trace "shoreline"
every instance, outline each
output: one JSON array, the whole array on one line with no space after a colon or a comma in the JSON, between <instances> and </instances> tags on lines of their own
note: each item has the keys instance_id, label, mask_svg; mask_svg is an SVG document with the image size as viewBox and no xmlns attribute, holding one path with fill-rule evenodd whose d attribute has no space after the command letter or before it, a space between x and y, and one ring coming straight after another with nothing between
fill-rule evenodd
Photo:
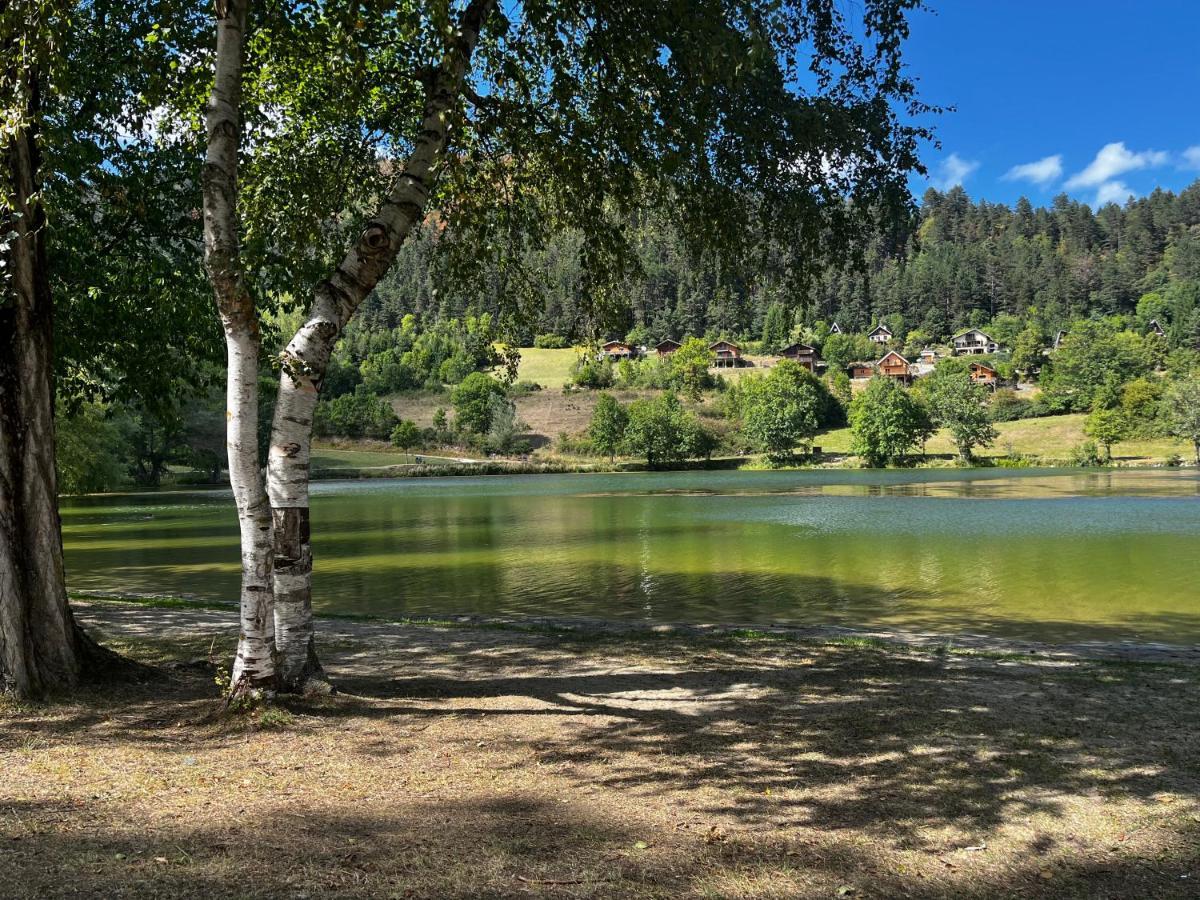
<instances>
[{"instance_id":1,"label":"shoreline","mask_svg":"<svg viewBox=\"0 0 1200 900\"><path fill-rule=\"evenodd\" d=\"M945 633L900 629L856 628L834 625L799 626L775 623L651 623L587 617L449 615L396 617L316 612L315 618L327 624L326 636L352 640L407 630L461 630L513 635L535 635L577 641L614 641L651 642L668 638L692 639L699 643L753 641L854 647L897 652L1063 663L1086 662L1200 666L1200 645L1133 640L1083 640L1064 642L1038 641L967 632ZM238 625L235 604L212 601L193 601L175 597L147 596L89 591L70 593L72 608L90 612L109 607L157 611L152 617L167 631L181 618L236 632ZM122 616L107 616L100 612L97 619L117 621Z\"/></svg>"}]
</instances>

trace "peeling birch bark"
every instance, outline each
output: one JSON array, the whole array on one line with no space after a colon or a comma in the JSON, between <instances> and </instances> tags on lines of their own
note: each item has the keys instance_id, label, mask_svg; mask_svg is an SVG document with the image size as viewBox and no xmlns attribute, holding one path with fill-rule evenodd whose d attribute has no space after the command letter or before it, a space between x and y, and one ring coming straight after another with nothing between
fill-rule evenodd
<instances>
[{"instance_id":1,"label":"peeling birch bark","mask_svg":"<svg viewBox=\"0 0 1200 900\"><path fill-rule=\"evenodd\" d=\"M276 682L272 568L273 530L270 507L260 470L257 437L258 415L258 366L262 339L255 305L242 272L237 225L237 160L241 126L240 106L244 61L244 38L249 0L226 0L217 3L217 42L213 87L206 113L206 152L203 177L204 260L225 334L227 353L227 445L230 480L239 518L241 552L240 637L232 675L231 694L274 689Z\"/></svg>"},{"instance_id":2,"label":"peeling birch bark","mask_svg":"<svg viewBox=\"0 0 1200 900\"><path fill-rule=\"evenodd\" d=\"M422 123L412 152L388 197L368 223L331 276L315 287L307 319L282 354L283 366L268 455L267 489L274 515L275 622L282 689L299 692L328 687L316 650L311 603L312 554L310 545L309 486L312 421L326 367L336 341L358 307L391 266L403 242L424 216L436 167L446 148L448 119L461 98L466 73L484 21L494 8L494 0L472 0L463 13L457 35L427 90Z\"/></svg>"}]
</instances>

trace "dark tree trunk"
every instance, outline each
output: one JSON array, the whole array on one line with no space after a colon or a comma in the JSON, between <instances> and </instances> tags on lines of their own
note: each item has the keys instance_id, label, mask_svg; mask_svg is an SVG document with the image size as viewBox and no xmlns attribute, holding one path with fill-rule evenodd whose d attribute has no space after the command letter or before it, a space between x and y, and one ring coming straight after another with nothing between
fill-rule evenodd
<instances>
[{"instance_id":1,"label":"dark tree trunk","mask_svg":"<svg viewBox=\"0 0 1200 900\"><path fill-rule=\"evenodd\" d=\"M3 249L5 279L0 292L0 674L4 687L26 699L70 690L78 683L89 656L98 649L77 629L67 602L55 471L52 375L52 310L46 265L43 212L36 198L38 156L35 127L31 124L2 149L4 189L13 208L0 207L0 235L11 235ZM38 84L31 73L28 83L32 120L36 122Z\"/></svg>"}]
</instances>

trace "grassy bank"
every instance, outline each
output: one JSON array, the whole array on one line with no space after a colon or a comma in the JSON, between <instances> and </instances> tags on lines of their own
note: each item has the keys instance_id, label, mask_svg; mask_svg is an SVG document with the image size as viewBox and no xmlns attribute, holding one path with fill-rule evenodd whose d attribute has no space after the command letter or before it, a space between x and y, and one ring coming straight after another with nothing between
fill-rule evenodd
<instances>
[{"instance_id":1,"label":"grassy bank","mask_svg":"<svg viewBox=\"0 0 1200 900\"><path fill-rule=\"evenodd\" d=\"M265 714L213 720L216 686L204 660L214 645L222 667L237 631L230 614L97 603L80 609L81 619L117 646L150 662L179 662L166 683L89 694L68 704L0 708L0 855L7 883L25 896L459 897L690 898L968 897L1191 897L1200 871L1200 757L1196 667L1130 666L905 652L873 641L812 644L767 640L750 633L711 643L676 633L645 640L582 641L550 633L322 622L324 662L346 694L329 700L285 704Z\"/></svg>"}]
</instances>

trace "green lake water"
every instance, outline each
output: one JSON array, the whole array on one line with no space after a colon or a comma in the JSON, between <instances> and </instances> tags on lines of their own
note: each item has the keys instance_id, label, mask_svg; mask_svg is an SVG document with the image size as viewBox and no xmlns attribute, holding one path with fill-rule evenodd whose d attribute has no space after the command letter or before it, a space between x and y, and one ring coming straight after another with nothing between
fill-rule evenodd
<instances>
[{"instance_id":1,"label":"green lake water","mask_svg":"<svg viewBox=\"0 0 1200 900\"><path fill-rule=\"evenodd\" d=\"M400 615L477 614L583 616L659 621L818 624L987 633L1055 641L1086 639L1200 642L1200 474L1187 470L910 471L712 472L375 480L316 484L312 504L316 605L324 611ZM237 528L229 492L199 491L69 498L62 507L70 588L228 600L236 598L238 574Z\"/></svg>"}]
</instances>

